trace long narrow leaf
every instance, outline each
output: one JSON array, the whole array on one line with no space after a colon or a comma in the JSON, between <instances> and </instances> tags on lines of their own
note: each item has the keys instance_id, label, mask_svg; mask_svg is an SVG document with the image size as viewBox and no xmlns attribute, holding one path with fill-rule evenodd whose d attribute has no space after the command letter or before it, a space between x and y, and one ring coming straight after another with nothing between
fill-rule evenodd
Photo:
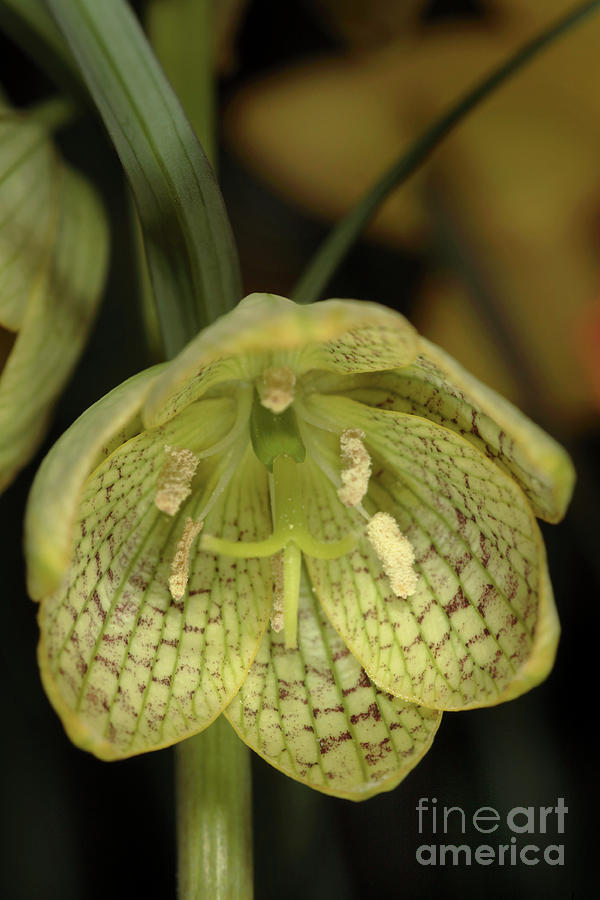
<instances>
[{"instance_id":1,"label":"long narrow leaf","mask_svg":"<svg viewBox=\"0 0 600 900\"><path fill-rule=\"evenodd\" d=\"M291 295L297 302L311 302L318 300L335 271L390 192L408 179L422 164L445 137L483 100L552 42L592 13L600 9L600 0L589 0L579 4L519 49L468 92L416 140L366 193L351 211L331 232L308 265Z\"/></svg>"},{"instance_id":2,"label":"long narrow leaf","mask_svg":"<svg viewBox=\"0 0 600 900\"><path fill-rule=\"evenodd\" d=\"M212 169L178 101L153 54L133 13L122 0L45 0L80 66L84 79L96 103L127 173L140 215L158 311L168 355L172 356L203 326L233 306L241 297L237 254L226 212Z\"/></svg>"},{"instance_id":3,"label":"long narrow leaf","mask_svg":"<svg viewBox=\"0 0 600 900\"><path fill-rule=\"evenodd\" d=\"M156 0L148 6L146 17L146 28L151 43L170 81L173 86L208 157L214 166L216 157L215 108L215 81L213 74L215 67L213 42L218 4L211 0Z\"/></svg>"}]
</instances>

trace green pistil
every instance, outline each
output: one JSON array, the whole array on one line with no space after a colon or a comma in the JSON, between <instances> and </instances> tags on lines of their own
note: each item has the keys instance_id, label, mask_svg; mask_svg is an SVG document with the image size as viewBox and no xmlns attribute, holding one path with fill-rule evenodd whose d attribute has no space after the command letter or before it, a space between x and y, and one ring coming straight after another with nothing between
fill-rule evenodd
<instances>
[{"instance_id":1,"label":"green pistil","mask_svg":"<svg viewBox=\"0 0 600 900\"><path fill-rule=\"evenodd\" d=\"M270 557L283 550L284 555L283 570L283 599L285 642L287 647L292 648L297 644L297 617L302 553L319 559L332 560L348 554L356 546L357 536L351 532L338 541L318 541L309 532L301 489L302 480L299 476L297 462L289 455L278 455L273 462L273 532L270 537L262 541L236 542L205 534L201 540L201 549L216 554L240 558Z\"/></svg>"},{"instance_id":2,"label":"green pistil","mask_svg":"<svg viewBox=\"0 0 600 900\"><path fill-rule=\"evenodd\" d=\"M262 405L258 394L255 390L252 412L250 418L250 434L254 451L259 460L272 472L275 459L281 455L286 455L299 463L304 461L306 453L298 428L295 414L292 405L280 413L275 413Z\"/></svg>"}]
</instances>

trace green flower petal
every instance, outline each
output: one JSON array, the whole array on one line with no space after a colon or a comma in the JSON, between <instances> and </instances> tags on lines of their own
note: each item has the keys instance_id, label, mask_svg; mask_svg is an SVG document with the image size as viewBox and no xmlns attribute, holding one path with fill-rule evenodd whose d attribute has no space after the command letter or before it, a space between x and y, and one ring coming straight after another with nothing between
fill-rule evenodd
<instances>
[{"instance_id":1,"label":"green flower petal","mask_svg":"<svg viewBox=\"0 0 600 900\"><path fill-rule=\"evenodd\" d=\"M94 473L85 488L71 568L57 592L43 601L40 612L39 659L44 686L72 741L103 759L121 758L169 745L206 728L238 691L257 651L270 612L272 588L269 560L220 559L199 550L197 539L192 546L187 587L181 600L172 599L168 585L172 562L182 536L187 516L196 520L204 503L201 487L214 483L216 461L202 460L195 479L195 491L174 517L159 511L154 502L159 475L165 460L165 445L185 447L196 453L230 428L233 404L229 400L207 401L162 429L139 435L120 447ZM207 515L205 528L232 540L264 538L271 530L265 470L248 449L229 484Z\"/></svg>"},{"instance_id":2,"label":"green flower petal","mask_svg":"<svg viewBox=\"0 0 600 900\"><path fill-rule=\"evenodd\" d=\"M299 612L298 649L285 649L283 634L268 629L248 676L239 693L225 711L225 715L245 742L268 762L290 777L326 793L354 800L361 800L396 786L420 760L430 746L441 718L441 713L392 698L376 689L327 620L313 598L307 579L303 576Z\"/></svg>"},{"instance_id":3,"label":"green flower petal","mask_svg":"<svg viewBox=\"0 0 600 900\"><path fill-rule=\"evenodd\" d=\"M361 372L406 365L414 359L417 351L416 332L402 316L376 304L350 300L331 300L304 306L272 294L251 294L231 312L200 333L173 362L158 381L148 399L144 412L144 422L148 428L164 423L215 385L232 379L253 380L268 366L290 366L297 375L315 367L338 373Z\"/></svg>"},{"instance_id":4,"label":"green flower petal","mask_svg":"<svg viewBox=\"0 0 600 900\"><path fill-rule=\"evenodd\" d=\"M552 666L559 630L547 573L543 543L529 504L511 479L458 434L419 417L369 408L344 397L313 397L307 407L322 416L327 428L363 428L374 465L366 508L391 513L414 548L419 579L415 593L406 600L394 596L377 557L364 539L352 555L330 562L306 559L313 583L330 620L377 686L393 694L438 709L460 709L494 704L519 694L543 680ZM310 531L318 538L334 539L348 529L348 513L335 504L335 491L313 465L313 484L303 490L308 502L319 496L308 512Z\"/></svg>"},{"instance_id":5,"label":"green flower petal","mask_svg":"<svg viewBox=\"0 0 600 900\"><path fill-rule=\"evenodd\" d=\"M475 378L439 347L421 338L422 353L416 365L421 386L412 402L422 408L414 411L460 433L512 476L520 486L529 500L536 515L549 522L557 522L563 517L573 492L575 473L571 459L563 448L511 403ZM431 412L432 395L436 389L441 395L436 414Z\"/></svg>"},{"instance_id":6,"label":"green flower petal","mask_svg":"<svg viewBox=\"0 0 600 900\"><path fill-rule=\"evenodd\" d=\"M25 553L28 564L28 590L31 597L37 600L56 589L68 565L71 555L76 517L84 484L92 470L116 447L142 430L139 411L154 380L164 366L160 365L144 371L126 381L98 401L78 418L53 446L39 468L30 493L25 518Z\"/></svg>"},{"instance_id":7,"label":"green flower petal","mask_svg":"<svg viewBox=\"0 0 600 900\"><path fill-rule=\"evenodd\" d=\"M55 154L49 139L41 128L14 113L3 111L0 115L0 324L19 333L0 375L0 489L6 486L31 457L42 437L54 404L81 352L100 297L107 262L108 232L103 211L95 194L83 179L63 165Z\"/></svg>"},{"instance_id":8,"label":"green flower petal","mask_svg":"<svg viewBox=\"0 0 600 900\"><path fill-rule=\"evenodd\" d=\"M563 448L508 401L472 376L444 351L420 337L420 354L414 363L401 371L383 373L346 382L322 382L317 389L343 393L369 405L423 416L462 435L508 473L520 486L528 498L536 515L547 521L556 522L564 515L573 490L575 475L571 460Z\"/></svg>"}]
</instances>

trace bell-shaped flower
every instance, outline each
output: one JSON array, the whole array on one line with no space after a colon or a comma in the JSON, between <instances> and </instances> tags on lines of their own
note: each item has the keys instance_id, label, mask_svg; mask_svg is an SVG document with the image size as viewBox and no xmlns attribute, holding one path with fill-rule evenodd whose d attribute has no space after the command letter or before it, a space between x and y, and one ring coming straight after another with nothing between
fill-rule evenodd
<instances>
[{"instance_id":1,"label":"bell-shaped flower","mask_svg":"<svg viewBox=\"0 0 600 900\"><path fill-rule=\"evenodd\" d=\"M61 161L43 124L6 106L0 99L0 490L4 489L34 453L43 438L54 405L82 351L100 298L107 264L108 232L101 204L86 181Z\"/></svg>"},{"instance_id":2,"label":"bell-shaped flower","mask_svg":"<svg viewBox=\"0 0 600 900\"><path fill-rule=\"evenodd\" d=\"M335 299L305 307L271 294L251 295L191 342L175 360L131 378L87 411L56 444L43 463L33 487L25 522L30 594L41 601L39 661L46 690L74 743L108 760L167 746L200 731L223 712L245 742L281 771L327 793L358 799L395 786L428 750L444 710L471 709L516 697L545 678L553 663L559 628L536 515L555 522L565 512L574 476L566 452L511 405L471 377L441 350L422 339L402 316L372 303Z\"/></svg>"}]
</instances>

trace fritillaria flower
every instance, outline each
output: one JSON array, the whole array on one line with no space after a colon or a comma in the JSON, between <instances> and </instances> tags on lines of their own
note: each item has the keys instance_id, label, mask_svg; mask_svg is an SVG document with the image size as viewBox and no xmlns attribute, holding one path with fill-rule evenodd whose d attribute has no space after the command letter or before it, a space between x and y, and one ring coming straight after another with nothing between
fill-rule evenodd
<instances>
[{"instance_id":1,"label":"fritillaria flower","mask_svg":"<svg viewBox=\"0 0 600 900\"><path fill-rule=\"evenodd\" d=\"M72 741L103 759L120 758L170 745L206 728L222 712L249 746L286 774L328 793L358 799L395 786L429 749L443 711L477 708L514 698L544 679L553 664L559 629L537 516L556 522L564 512L574 482L571 464L563 449L503 399L471 377L445 353L420 337L402 316L372 303L336 299L304 307L270 294L254 294L199 335L173 361L132 378L89 409L56 444L38 471L25 522L30 594L41 602L39 659L45 688Z\"/></svg>"},{"instance_id":2,"label":"fritillaria flower","mask_svg":"<svg viewBox=\"0 0 600 900\"><path fill-rule=\"evenodd\" d=\"M0 98L0 490L4 489L30 459L43 439L54 406L81 354L101 296L108 256L108 232L102 208L90 184L61 160L42 121L8 107Z\"/></svg>"}]
</instances>

